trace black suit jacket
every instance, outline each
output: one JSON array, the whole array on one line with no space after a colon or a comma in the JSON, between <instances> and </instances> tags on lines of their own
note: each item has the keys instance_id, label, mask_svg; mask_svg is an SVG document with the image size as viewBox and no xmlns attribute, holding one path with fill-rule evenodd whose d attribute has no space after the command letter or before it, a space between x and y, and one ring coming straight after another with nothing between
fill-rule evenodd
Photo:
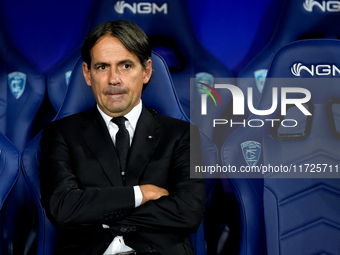
<instances>
[{"instance_id":1,"label":"black suit jacket","mask_svg":"<svg viewBox=\"0 0 340 255\"><path fill-rule=\"evenodd\" d=\"M126 169L126 182L124 186L120 173L118 157L104 121L96 108L55 121L45 126L40 144L41 148L40 173L42 201L48 216L57 229L57 237L55 253L66 254L103 254L115 235L122 235L127 245L138 251L152 247L162 254L193 254L188 233L194 233L200 225L204 208L204 179L190 179L190 165L201 165L199 157L190 159L190 145L200 156L200 141L197 128L193 128L196 137L190 140L190 123L160 115L143 107L130 149ZM171 194L134 208L134 193L132 185L152 184L167 189ZM110 229L103 229L102 224L110 225Z\"/></svg>"}]
</instances>

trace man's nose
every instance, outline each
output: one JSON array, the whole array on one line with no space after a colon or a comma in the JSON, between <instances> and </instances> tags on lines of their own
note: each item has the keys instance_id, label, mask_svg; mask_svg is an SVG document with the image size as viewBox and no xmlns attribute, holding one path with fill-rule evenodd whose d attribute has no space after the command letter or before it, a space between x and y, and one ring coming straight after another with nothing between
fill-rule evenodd
<instances>
[{"instance_id":1,"label":"man's nose","mask_svg":"<svg viewBox=\"0 0 340 255\"><path fill-rule=\"evenodd\" d=\"M110 73L109 80L109 84L114 85L116 85L120 83L120 76L118 72L118 71L113 68L112 68Z\"/></svg>"}]
</instances>

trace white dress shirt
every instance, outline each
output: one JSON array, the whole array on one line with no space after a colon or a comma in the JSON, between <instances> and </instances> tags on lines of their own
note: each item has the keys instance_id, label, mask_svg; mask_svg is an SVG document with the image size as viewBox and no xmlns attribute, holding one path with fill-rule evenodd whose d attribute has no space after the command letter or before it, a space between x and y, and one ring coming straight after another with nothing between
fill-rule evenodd
<instances>
[{"instance_id":1,"label":"white dress shirt","mask_svg":"<svg viewBox=\"0 0 340 255\"><path fill-rule=\"evenodd\" d=\"M138 105L133 108L128 114L124 115L126 119L125 124L130 136L130 145L131 145L138 120L140 116L142 109L142 105L141 100ZM132 248L126 245L122 236L116 236L111 243L103 255L109 255L130 251L134 250ZM107 115L100 109L98 105L97 106L99 111L105 122L113 142L115 145L115 137L119 129L117 125L111 121L112 117ZM135 198L135 207L137 207L141 204L143 197L139 186L133 186ZM106 225L103 225L104 228L110 228Z\"/></svg>"}]
</instances>

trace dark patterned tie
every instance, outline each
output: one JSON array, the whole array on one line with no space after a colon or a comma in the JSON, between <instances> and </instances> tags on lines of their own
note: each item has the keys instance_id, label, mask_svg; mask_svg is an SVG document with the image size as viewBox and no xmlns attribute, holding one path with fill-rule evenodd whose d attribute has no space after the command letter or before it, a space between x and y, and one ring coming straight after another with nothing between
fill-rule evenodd
<instances>
[{"instance_id":1,"label":"dark patterned tie","mask_svg":"<svg viewBox=\"0 0 340 255\"><path fill-rule=\"evenodd\" d=\"M117 125L119 129L116 135L116 140L115 145L118 155L120 163L120 168L123 181L125 181L125 171L127 156L129 150L130 144L130 139L128 130L126 129L125 122L127 120L125 117L121 116L122 117L115 117L110 120Z\"/></svg>"}]
</instances>

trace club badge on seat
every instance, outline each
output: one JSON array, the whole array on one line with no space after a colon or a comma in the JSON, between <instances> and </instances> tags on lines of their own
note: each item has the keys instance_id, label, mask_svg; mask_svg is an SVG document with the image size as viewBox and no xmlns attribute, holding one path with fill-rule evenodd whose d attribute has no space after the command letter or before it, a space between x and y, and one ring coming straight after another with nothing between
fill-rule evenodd
<instances>
[{"instance_id":1,"label":"club badge on seat","mask_svg":"<svg viewBox=\"0 0 340 255\"><path fill-rule=\"evenodd\" d=\"M245 159L245 160L249 166L255 166L257 163L259 159L261 152L261 145L259 142L253 141L246 141L241 144L242 151Z\"/></svg>"},{"instance_id":2,"label":"club badge on seat","mask_svg":"<svg viewBox=\"0 0 340 255\"><path fill-rule=\"evenodd\" d=\"M21 72L13 72L8 74L8 78L9 86L11 90L12 93L16 99L19 99L22 95L25 89L26 83L26 74L25 74Z\"/></svg>"}]
</instances>

